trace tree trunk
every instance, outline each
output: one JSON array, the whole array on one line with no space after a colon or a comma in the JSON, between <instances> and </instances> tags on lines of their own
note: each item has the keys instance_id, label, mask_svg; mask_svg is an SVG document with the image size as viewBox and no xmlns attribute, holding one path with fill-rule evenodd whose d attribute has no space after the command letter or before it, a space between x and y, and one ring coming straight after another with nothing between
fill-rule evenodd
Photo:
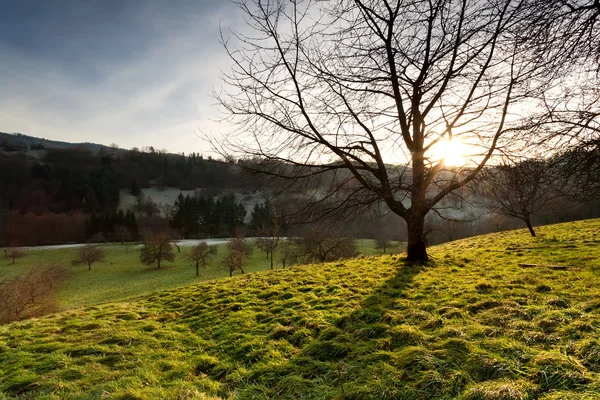
<instances>
[{"instance_id":1,"label":"tree trunk","mask_svg":"<svg viewBox=\"0 0 600 400\"><path fill-rule=\"evenodd\" d=\"M424 216L415 216L417 217L407 218L408 239L407 250L407 261L414 262L421 262L423 263L428 261L428 257L424 235Z\"/></svg>"},{"instance_id":2,"label":"tree trunk","mask_svg":"<svg viewBox=\"0 0 600 400\"><path fill-rule=\"evenodd\" d=\"M196 277L200 276L199 275L199 263L200 262L196 261Z\"/></svg>"},{"instance_id":3,"label":"tree trunk","mask_svg":"<svg viewBox=\"0 0 600 400\"><path fill-rule=\"evenodd\" d=\"M270 261L270 268L272 271L274 267L273 266L273 252L271 252Z\"/></svg>"},{"instance_id":4,"label":"tree trunk","mask_svg":"<svg viewBox=\"0 0 600 400\"><path fill-rule=\"evenodd\" d=\"M527 226L532 237L536 237L536 233L533 227L529 218L525 218L524 220Z\"/></svg>"},{"instance_id":5,"label":"tree trunk","mask_svg":"<svg viewBox=\"0 0 600 400\"><path fill-rule=\"evenodd\" d=\"M91 263L88 263L88 270L91 271Z\"/></svg>"},{"instance_id":6,"label":"tree trunk","mask_svg":"<svg viewBox=\"0 0 600 400\"><path fill-rule=\"evenodd\" d=\"M157 258L157 261L158 267L156 268L160 269L160 265L161 259L159 258Z\"/></svg>"}]
</instances>

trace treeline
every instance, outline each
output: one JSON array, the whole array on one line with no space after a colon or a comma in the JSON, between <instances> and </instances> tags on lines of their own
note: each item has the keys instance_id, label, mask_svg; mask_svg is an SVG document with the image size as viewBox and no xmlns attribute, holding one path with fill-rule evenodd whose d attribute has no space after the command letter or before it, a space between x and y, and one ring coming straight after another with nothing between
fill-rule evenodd
<instances>
[{"instance_id":1,"label":"treeline","mask_svg":"<svg viewBox=\"0 0 600 400\"><path fill-rule=\"evenodd\" d=\"M138 239L140 231L138 224L138 219L143 225L146 221L144 217L137 218L132 211L123 212L122 210L116 213L98 213L86 214L81 212L65 213L46 213L39 215L30 212L23 214L16 212L0 215L0 246L26 246L53 245L69 243L81 243L89 241L97 242L112 241L129 241Z\"/></svg>"},{"instance_id":2,"label":"treeline","mask_svg":"<svg viewBox=\"0 0 600 400\"><path fill-rule=\"evenodd\" d=\"M117 174L111 165L110 158L106 157L99 160L97 164L90 165L86 163L70 162L71 159L61 162L53 162L43 163L22 154L3 156L0 152L0 208L7 210L16 211L24 214L29 212L39 215L49 212L53 213L88 212L115 212L119 202L119 188Z\"/></svg>"},{"instance_id":3,"label":"treeline","mask_svg":"<svg viewBox=\"0 0 600 400\"><path fill-rule=\"evenodd\" d=\"M215 198L211 196L204 196L197 194L192 196L188 195L184 197L183 194L179 194L178 199L174 202L172 210L169 216L169 220L171 227L177 231L182 237L187 239L192 238L222 236L237 236L237 230L245 225L244 221L246 217L247 211L245 207L242 203L238 203L234 194L227 194L219 198Z\"/></svg>"},{"instance_id":4,"label":"treeline","mask_svg":"<svg viewBox=\"0 0 600 400\"><path fill-rule=\"evenodd\" d=\"M36 152L37 158L26 152L0 152L0 208L18 211L22 213L32 212L38 215L47 212L57 213L79 211L88 213L95 212L115 212L119 201L119 189L128 189L133 187L146 188L151 186L168 187L176 187L181 189L212 188L253 187L254 183L246 177L242 180L238 179L234 166L193 153L187 156L153 151L125 150L115 149L111 151L104 150L94 153L82 148L54 149Z\"/></svg>"}]
</instances>

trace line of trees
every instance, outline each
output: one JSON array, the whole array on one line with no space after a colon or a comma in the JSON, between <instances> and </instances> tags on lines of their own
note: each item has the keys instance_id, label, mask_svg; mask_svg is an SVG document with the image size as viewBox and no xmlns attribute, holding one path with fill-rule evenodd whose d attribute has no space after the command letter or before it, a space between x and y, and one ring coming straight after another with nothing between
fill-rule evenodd
<instances>
[{"instance_id":1,"label":"line of trees","mask_svg":"<svg viewBox=\"0 0 600 400\"><path fill-rule=\"evenodd\" d=\"M100 233L109 240L121 242L133 240L138 237L138 228L137 219L132 210L127 210L125 213L122 209L115 213L91 213L86 223L86 233L89 238Z\"/></svg>"},{"instance_id":2,"label":"line of trees","mask_svg":"<svg viewBox=\"0 0 600 400\"><path fill-rule=\"evenodd\" d=\"M245 225L244 221L247 213L245 206L241 202L237 202L234 194L227 194L218 198L210 196L205 197L199 194L193 196L180 194L174 203L169 218L170 226L179 232L183 238L211 237L223 235L228 236L236 236L237 229Z\"/></svg>"},{"instance_id":3,"label":"line of trees","mask_svg":"<svg viewBox=\"0 0 600 400\"><path fill-rule=\"evenodd\" d=\"M84 165L79 165L83 162L76 158L70 163L71 157L59 162L52 158L47 162L41 163L35 159L31 159L24 155L16 155L8 156L0 154L0 185L3 189L0 193L0 208L17 211L24 213L30 212L39 215L50 212L57 213L67 213L79 211L87 213L94 212L116 212L119 201L119 188L118 177L111 165L110 158L92 159L94 163L88 163L88 153L83 153Z\"/></svg>"}]
</instances>

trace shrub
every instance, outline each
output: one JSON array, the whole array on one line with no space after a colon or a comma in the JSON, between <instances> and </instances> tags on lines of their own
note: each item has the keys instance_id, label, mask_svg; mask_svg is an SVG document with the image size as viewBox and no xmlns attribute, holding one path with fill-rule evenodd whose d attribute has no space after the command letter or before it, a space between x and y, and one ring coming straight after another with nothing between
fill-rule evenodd
<instances>
[{"instance_id":1,"label":"shrub","mask_svg":"<svg viewBox=\"0 0 600 400\"><path fill-rule=\"evenodd\" d=\"M0 298L2 302L2 306L0 309L0 323L7 323L13 321L39 316L56 311L58 307L56 296L58 287L67 277L67 270L53 264L46 267L33 267L27 272L15 278L5 280L0 283Z\"/></svg>"}]
</instances>

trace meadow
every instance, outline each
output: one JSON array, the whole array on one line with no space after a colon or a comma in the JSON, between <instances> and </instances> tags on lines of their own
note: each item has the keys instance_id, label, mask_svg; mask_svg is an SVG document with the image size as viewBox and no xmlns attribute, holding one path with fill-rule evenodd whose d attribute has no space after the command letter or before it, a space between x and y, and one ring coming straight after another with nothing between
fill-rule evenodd
<instances>
[{"instance_id":1,"label":"meadow","mask_svg":"<svg viewBox=\"0 0 600 400\"><path fill-rule=\"evenodd\" d=\"M83 399L374 399L551 400L600 398L600 219L541 227L536 239L523 230L499 233L452 242L430 248L431 261L426 265L406 264L401 255L380 256L242 275L229 279L215 279L155 293L135 300L87 307L0 327L0 398Z\"/></svg>"},{"instance_id":2,"label":"meadow","mask_svg":"<svg viewBox=\"0 0 600 400\"><path fill-rule=\"evenodd\" d=\"M180 254L174 247L175 261L164 263L159 270L155 265L145 266L139 260L140 248L133 243L101 245L106 255L104 262L93 264L90 272L86 265L72 266L71 261L77 257L77 248L30 249L24 258L17 259L14 265L11 260L0 256L0 280L17 276L33 266L42 266L54 263L69 270L69 278L59 291L59 304L62 310L123 300L167 289L171 289L196 282L228 277L228 271L220 265L227 252L225 244L217 245L217 255L210 259L205 269L201 267L199 277L195 277L195 268L185 257L190 252L191 246L180 246ZM270 261L266 259L266 254L255 247L244 270L248 273L270 270ZM375 249L374 240L358 240L357 245L359 253L366 255L382 254L380 250ZM404 245L396 242L391 251L399 251L404 249ZM276 251L275 258L275 268L282 268Z\"/></svg>"}]
</instances>

